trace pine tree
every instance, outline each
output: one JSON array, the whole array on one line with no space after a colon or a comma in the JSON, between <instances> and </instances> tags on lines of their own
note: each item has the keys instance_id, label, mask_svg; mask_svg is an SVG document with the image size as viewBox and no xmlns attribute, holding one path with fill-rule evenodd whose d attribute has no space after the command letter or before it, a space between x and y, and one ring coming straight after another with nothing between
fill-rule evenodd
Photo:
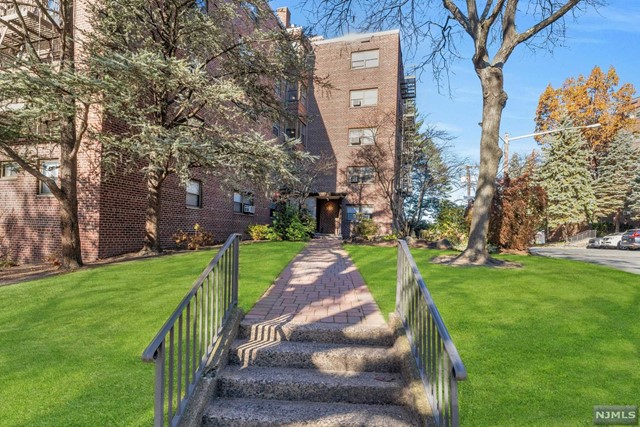
<instances>
[{"instance_id":1,"label":"pine tree","mask_svg":"<svg viewBox=\"0 0 640 427\"><path fill-rule=\"evenodd\" d=\"M636 176L631 185L631 191L627 203L627 207L630 211L633 219L640 220L640 170Z\"/></svg>"},{"instance_id":2,"label":"pine tree","mask_svg":"<svg viewBox=\"0 0 640 427\"><path fill-rule=\"evenodd\" d=\"M553 228L562 227L563 238L567 239L567 227L572 224L578 224L590 221L595 208L595 200L589 168L589 153L584 139L577 130L568 130L549 138L548 143L544 144L542 150L543 160L538 172L537 180L547 193L547 208L546 213L548 226ZM572 122L565 116L561 122L561 128L569 128L573 126Z\"/></svg>"},{"instance_id":3,"label":"pine tree","mask_svg":"<svg viewBox=\"0 0 640 427\"><path fill-rule=\"evenodd\" d=\"M619 233L622 212L632 191L632 185L636 177L640 172L638 164L639 158L638 150L633 147L633 136L630 132L622 130L618 133L606 153L601 159L598 177L594 184L594 191L597 202L597 208L596 213L601 216L614 215L615 231Z\"/></svg>"}]
</instances>

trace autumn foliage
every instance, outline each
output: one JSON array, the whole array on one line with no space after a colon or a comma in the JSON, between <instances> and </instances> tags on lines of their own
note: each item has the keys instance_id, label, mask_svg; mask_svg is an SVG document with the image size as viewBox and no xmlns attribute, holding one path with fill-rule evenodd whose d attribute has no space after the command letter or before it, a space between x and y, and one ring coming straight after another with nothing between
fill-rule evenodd
<instances>
[{"instance_id":1,"label":"autumn foliage","mask_svg":"<svg viewBox=\"0 0 640 427\"><path fill-rule=\"evenodd\" d=\"M593 124L600 123L602 127L580 130L592 152L602 152L607 150L619 130L630 128L634 122L629 116L633 109L632 100L635 93L634 85L627 83L619 87L620 81L614 67L610 67L605 74L600 67L595 66L588 77L580 75L576 78L568 78L559 89L554 89L550 84L540 97L536 115L536 132L560 128L562 117L568 115L576 127ZM538 142L543 143L544 136L537 136Z\"/></svg>"},{"instance_id":2,"label":"autumn foliage","mask_svg":"<svg viewBox=\"0 0 640 427\"><path fill-rule=\"evenodd\" d=\"M488 240L491 244L502 249L525 250L529 247L537 231L543 226L543 217L546 205L546 195L544 189L533 181L532 176L533 166L531 162L522 174L522 175L512 178L507 175L497 183L495 196L493 200Z\"/></svg>"}]
</instances>

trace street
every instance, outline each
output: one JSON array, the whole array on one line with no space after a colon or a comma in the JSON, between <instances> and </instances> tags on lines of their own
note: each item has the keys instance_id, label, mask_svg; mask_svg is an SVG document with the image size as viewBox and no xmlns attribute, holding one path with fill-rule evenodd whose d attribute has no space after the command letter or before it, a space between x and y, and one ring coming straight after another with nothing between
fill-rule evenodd
<instances>
[{"instance_id":1,"label":"street","mask_svg":"<svg viewBox=\"0 0 640 427\"><path fill-rule=\"evenodd\" d=\"M535 247L529 249L532 254L556 258L562 258L598 264L637 274L640 274L640 250L633 251L610 249L592 249L568 247Z\"/></svg>"}]
</instances>

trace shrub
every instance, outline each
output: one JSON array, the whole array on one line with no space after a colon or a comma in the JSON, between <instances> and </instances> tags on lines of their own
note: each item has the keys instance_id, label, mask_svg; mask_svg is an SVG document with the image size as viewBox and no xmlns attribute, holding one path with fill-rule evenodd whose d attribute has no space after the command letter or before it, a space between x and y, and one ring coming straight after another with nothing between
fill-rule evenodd
<instances>
[{"instance_id":1,"label":"shrub","mask_svg":"<svg viewBox=\"0 0 640 427\"><path fill-rule=\"evenodd\" d=\"M391 241L395 241L399 239L399 235L394 233L390 234L388 234L380 236L380 238L381 240L386 242Z\"/></svg>"},{"instance_id":2,"label":"shrub","mask_svg":"<svg viewBox=\"0 0 640 427\"><path fill-rule=\"evenodd\" d=\"M269 240L270 230L271 226L264 224L252 224L247 227L247 233L251 238L253 240Z\"/></svg>"},{"instance_id":3,"label":"shrub","mask_svg":"<svg viewBox=\"0 0 640 427\"><path fill-rule=\"evenodd\" d=\"M182 249L197 250L202 246L212 245L213 241L213 236L212 234L201 229L200 224L195 224L193 228L195 233L188 233L181 230L174 234L173 238L177 246Z\"/></svg>"},{"instance_id":4,"label":"shrub","mask_svg":"<svg viewBox=\"0 0 640 427\"><path fill-rule=\"evenodd\" d=\"M270 240L306 241L312 236L315 230L315 219L304 210L300 210L292 206L287 205L283 205L276 211L274 221L272 228L272 233L269 234Z\"/></svg>"},{"instance_id":5,"label":"shrub","mask_svg":"<svg viewBox=\"0 0 640 427\"><path fill-rule=\"evenodd\" d=\"M378 225L371 219L359 217L360 214L356 214L356 219L354 227L354 236L359 237L369 240L378 233Z\"/></svg>"},{"instance_id":6,"label":"shrub","mask_svg":"<svg viewBox=\"0 0 640 427\"><path fill-rule=\"evenodd\" d=\"M468 240L469 226L465 217L465 207L455 205L453 202L446 201L440 206L435 223L430 225L420 233L420 237L426 240L435 241L445 239L449 241L457 249L463 249L466 245Z\"/></svg>"}]
</instances>

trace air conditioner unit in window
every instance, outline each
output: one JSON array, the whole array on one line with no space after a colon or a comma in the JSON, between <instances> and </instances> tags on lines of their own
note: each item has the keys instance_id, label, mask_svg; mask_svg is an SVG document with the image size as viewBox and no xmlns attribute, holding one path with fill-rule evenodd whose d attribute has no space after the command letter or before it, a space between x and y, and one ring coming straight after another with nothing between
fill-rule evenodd
<instances>
[{"instance_id":1,"label":"air conditioner unit in window","mask_svg":"<svg viewBox=\"0 0 640 427\"><path fill-rule=\"evenodd\" d=\"M359 181L359 176L357 175L352 175L350 178L350 182L353 183L358 183Z\"/></svg>"},{"instance_id":2,"label":"air conditioner unit in window","mask_svg":"<svg viewBox=\"0 0 640 427\"><path fill-rule=\"evenodd\" d=\"M362 138L360 137L352 137L350 138L349 139L350 145L361 145L362 142Z\"/></svg>"},{"instance_id":3,"label":"air conditioner unit in window","mask_svg":"<svg viewBox=\"0 0 640 427\"><path fill-rule=\"evenodd\" d=\"M244 205L243 210L244 214L245 213L255 214L255 206L248 205Z\"/></svg>"},{"instance_id":4,"label":"air conditioner unit in window","mask_svg":"<svg viewBox=\"0 0 640 427\"><path fill-rule=\"evenodd\" d=\"M362 101L360 100L354 100L353 99L352 104L354 107L358 107L362 105Z\"/></svg>"}]
</instances>

